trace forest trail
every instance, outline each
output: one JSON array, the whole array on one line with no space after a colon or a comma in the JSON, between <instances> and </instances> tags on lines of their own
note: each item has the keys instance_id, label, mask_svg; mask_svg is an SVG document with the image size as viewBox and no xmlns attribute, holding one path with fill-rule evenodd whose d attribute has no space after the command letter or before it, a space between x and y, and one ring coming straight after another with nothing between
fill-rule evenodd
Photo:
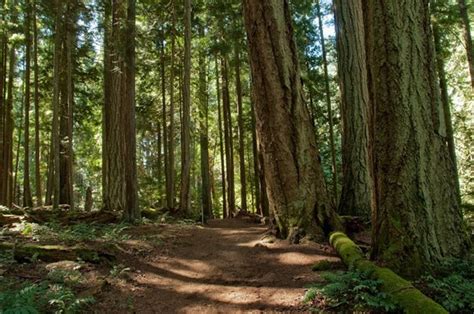
<instances>
[{"instance_id":1,"label":"forest trail","mask_svg":"<svg viewBox=\"0 0 474 314\"><path fill-rule=\"evenodd\" d=\"M129 279L120 286L113 285L98 301L98 312L111 313L231 313L271 311L300 312L306 309L301 302L305 286L319 279L319 274L311 272L311 265L322 259L339 260L330 247L314 243L295 245L290 245L285 241L276 241L272 243L261 239L268 228L242 219L212 220L206 227L179 225L164 225L162 230L145 228L133 230L153 238L153 234L160 233L166 243L139 257L131 255L125 257L124 265L130 266L132 270Z\"/></svg>"}]
</instances>

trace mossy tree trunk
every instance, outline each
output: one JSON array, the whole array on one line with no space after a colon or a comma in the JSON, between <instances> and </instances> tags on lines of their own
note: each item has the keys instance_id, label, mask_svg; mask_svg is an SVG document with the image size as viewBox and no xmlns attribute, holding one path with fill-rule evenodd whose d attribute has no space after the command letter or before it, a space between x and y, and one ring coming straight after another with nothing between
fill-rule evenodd
<instances>
[{"instance_id":1,"label":"mossy tree trunk","mask_svg":"<svg viewBox=\"0 0 474 314\"><path fill-rule=\"evenodd\" d=\"M374 167L376 202L373 218L373 257L396 271L406 275L417 275L432 263L437 262L444 257L463 255L468 243L456 191L456 177L444 137L444 122L437 81L434 48L430 22L429 1L403 2L396 0L377 1L371 0L367 4L366 21L370 39L367 45L369 57L368 64L372 83L370 87L375 109Z\"/></svg>"},{"instance_id":2,"label":"mossy tree trunk","mask_svg":"<svg viewBox=\"0 0 474 314\"><path fill-rule=\"evenodd\" d=\"M369 115L370 107L368 87L365 46L364 23L361 0L348 1L336 0L336 16L339 84L342 98L342 118L343 122L342 143L343 183L338 212L346 215L370 217L373 200L373 183L371 173L371 163L369 151Z\"/></svg>"},{"instance_id":3,"label":"mossy tree trunk","mask_svg":"<svg viewBox=\"0 0 474 314\"><path fill-rule=\"evenodd\" d=\"M314 132L309 113L304 102L298 57L289 8L289 1L263 0L243 0L246 31L248 36L256 116L256 126L258 139L261 144L270 209L275 217L281 237L287 238L296 243L302 234L321 235L338 226L338 222L331 199L326 189Z\"/></svg>"}]
</instances>

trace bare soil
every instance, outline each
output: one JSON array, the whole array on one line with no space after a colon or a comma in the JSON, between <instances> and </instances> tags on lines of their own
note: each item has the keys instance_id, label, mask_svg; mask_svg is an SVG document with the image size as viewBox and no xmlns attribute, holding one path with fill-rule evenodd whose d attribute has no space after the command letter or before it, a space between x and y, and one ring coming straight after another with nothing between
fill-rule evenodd
<instances>
[{"instance_id":1,"label":"bare soil","mask_svg":"<svg viewBox=\"0 0 474 314\"><path fill-rule=\"evenodd\" d=\"M212 220L205 226L176 225L142 226L130 230L133 239L139 238L143 240L132 240L120 246L119 262L131 270L119 278L108 280L97 295L93 310L99 313L217 313L306 312L309 310L301 302L307 285L320 279L319 274L311 271L311 266L318 261L324 259L339 261L335 253L329 246L312 243L291 245L286 241L264 238L267 227L255 224L242 218L230 220Z\"/></svg>"}]
</instances>

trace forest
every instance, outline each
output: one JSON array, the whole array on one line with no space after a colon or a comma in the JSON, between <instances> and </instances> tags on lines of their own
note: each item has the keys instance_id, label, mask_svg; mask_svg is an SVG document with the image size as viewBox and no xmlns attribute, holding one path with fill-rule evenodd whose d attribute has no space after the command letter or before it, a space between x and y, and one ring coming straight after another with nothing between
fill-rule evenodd
<instances>
[{"instance_id":1,"label":"forest","mask_svg":"<svg viewBox=\"0 0 474 314\"><path fill-rule=\"evenodd\" d=\"M474 313L474 65L473 30L474 2L465 0L0 0L0 313L34 313Z\"/></svg>"}]
</instances>

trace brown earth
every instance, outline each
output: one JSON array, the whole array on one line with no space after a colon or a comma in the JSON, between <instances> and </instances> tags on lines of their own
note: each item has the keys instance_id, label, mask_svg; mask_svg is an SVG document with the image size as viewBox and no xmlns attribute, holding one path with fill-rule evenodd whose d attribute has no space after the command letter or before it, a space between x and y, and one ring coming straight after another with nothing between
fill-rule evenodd
<instances>
[{"instance_id":1,"label":"brown earth","mask_svg":"<svg viewBox=\"0 0 474 314\"><path fill-rule=\"evenodd\" d=\"M265 226L253 224L243 219L210 221L206 227L183 225L140 226L129 231L133 239L140 238L147 241L131 240L120 246L122 253L119 257L119 262L130 269L121 279L107 280L107 283L96 296L96 302L92 308L96 313L218 313L305 312L309 309L301 303L305 291L305 286L320 279L319 274L311 271L311 266L318 261L324 259L339 261L334 252L329 246L312 243L291 245L286 241L262 238L267 230Z\"/></svg>"}]
</instances>

